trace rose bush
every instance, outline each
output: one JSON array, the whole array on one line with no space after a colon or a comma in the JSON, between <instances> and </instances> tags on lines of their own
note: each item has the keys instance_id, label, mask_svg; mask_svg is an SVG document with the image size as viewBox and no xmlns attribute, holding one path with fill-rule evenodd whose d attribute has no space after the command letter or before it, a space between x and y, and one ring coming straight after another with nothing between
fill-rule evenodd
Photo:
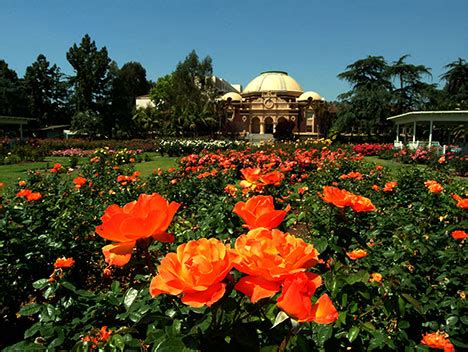
<instances>
[{"instance_id":1,"label":"rose bush","mask_svg":"<svg viewBox=\"0 0 468 352\"><path fill-rule=\"evenodd\" d=\"M133 163L122 153L111 154L105 149L90 158L77 175L61 169L28 174L18 185L4 191L0 211L1 280L2 346L7 350L172 350L387 350L426 351L437 344L459 350L467 349L466 256L466 181L453 177L443 168L419 169L411 166L396 173L363 161L361 156L349 150L288 143L233 150L185 155L175 169L157 170L148 178L136 177L126 180L118 176L134 176ZM124 246L125 261L109 267L100 249L109 245L108 240ZM41 197L31 201L17 194L23 190L40 193ZM174 242L159 241L165 238L172 233ZM242 180L252 183L242 188Z\"/></svg>"}]
</instances>

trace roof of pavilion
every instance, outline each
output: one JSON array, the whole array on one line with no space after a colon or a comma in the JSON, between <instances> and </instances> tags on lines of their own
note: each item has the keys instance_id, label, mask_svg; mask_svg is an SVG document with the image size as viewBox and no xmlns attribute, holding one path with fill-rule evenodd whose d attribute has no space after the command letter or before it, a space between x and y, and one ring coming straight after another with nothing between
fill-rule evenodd
<instances>
[{"instance_id":1,"label":"roof of pavilion","mask_svg":"<svg viewBox=\"0 0 468 352\"><path fill-rule=\"evenodd\" d=\"M0 124L26 124L30 121L34 121L37 119L33 118L30 118L14 116L0 116Z\"/></svg>"},{"instance_id":2,"label":"roof of pavilion","mask_svg":"<svg viewBox=\"0 0 468 352\"><path fill-rule=\"evenodd\" d=\"M387 118L387 120L392 121L396 124L403 124L416 122L423 121L430 122L428 121L447 122L468 122L468 110L453 110L451 111L416 111L398 115Z\"/></svg>"}]
</instances>

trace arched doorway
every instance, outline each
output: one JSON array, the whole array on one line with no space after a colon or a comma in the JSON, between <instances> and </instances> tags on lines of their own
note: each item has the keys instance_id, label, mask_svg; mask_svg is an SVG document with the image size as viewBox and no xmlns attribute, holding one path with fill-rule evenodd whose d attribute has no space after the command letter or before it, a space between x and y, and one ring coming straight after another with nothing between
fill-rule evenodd
<instances>
[{"instance_id":1,"label":"arched doorway","mask_svg":"<svg viewBox=\"0 0 468 352\"><path fill-rule=\"evenodd\" d=\"M278 123L284 123L284 121L288 120L284 117L280 117L278 120Z\"/></svg>"},{"instance_id":2,"label":"arched doorway","mask_svg":"<svg viewBox=\"0 0 468 352\"><path fill-rule=\"evenodd\" d=\"M273 121L272 117L266 117L264 121L265 130L264 130L266 134L272 134L273 132Z\"/></svg>"},{"instance_id":3,"label":"arched doorway","mask_svg":"<svg viewBox=\"0 0 468 352\"><path fill-rule=\"evenodd\" d=\"M253 117L251 121L251 127L250 132L253 133L257 134L260 133L260 119L257 117Z\"/></svg>"}]
</instances>

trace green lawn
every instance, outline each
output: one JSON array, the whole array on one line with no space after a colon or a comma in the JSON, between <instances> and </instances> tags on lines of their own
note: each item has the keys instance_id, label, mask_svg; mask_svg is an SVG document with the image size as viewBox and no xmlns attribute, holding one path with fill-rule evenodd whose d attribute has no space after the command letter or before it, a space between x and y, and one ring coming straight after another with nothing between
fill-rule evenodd
<instances>
[{"instance_id":1,"label":"green lawn","mask_svg":"<svg viewBox=\"0 0 468 352\"><path fill-rule=\"evenodd\" d=\"M151 157L150 161L139 163L135 166L136 170L140 172L141 176L145 176L150 175L153 171L159 168L166 169L177 166L176 160L179 158L175 157L163 157L156 153L146 153Z\"/></svg>"},{"instance_id":2,"label":"green lawn","mask_svg":"<svg viewBox=\"0 0 468 352\"><path fill-rule=\"evenodd\" d=\"M423 169L427 167L426 165L416 164L417 165L411 164L404 164L396 161L379 159L378 157L374 156L365 156L364 160L375 163L375 164L380 165L386 168L391 172L394 173L403 168L406 168L411 166L415 166L418 168ZM468 177L456 176L454 177L459 180L468 184Z\"/></svg>"},{"instance_id":3,"label":"green lawn","mask_svg":"<svg viewBox=\"0 0 468 352\"><path fill-rule=\"evenodd\" d=\"M0 182L4 182L7 186L16 183L19 178L22 178L25 173L29 170L43 170L51 168L54 163L61 163L65 168L69 166L69 157L46 157L44 161L40 162L28 162L11 165L0 165ZM152 160L136 164L136 170L140 171L142 176L146 176L151 174L153 170L160 168L165 169L176 166L177 157L162 157L155 153L147 153ZM79 159L79 164L84 162L84 158Z\"/></svg>"},{"instance_id":4,"label":"green lawn","mask_svg":"<svg viewBox=\"0 0 468 352\"><path fill-rule=\"evenodd\" d=\"M390 160L379 159L378 157L374 156L367 156L363 159L369 162L373 162L378 165L380 165L384 167L389 169L391 172L395 172L403 168L414 166L411 164L404 164L396 161ZM422 169L426 168L426 165L417 165L415 166Z\"/></svg>"}]
</instances>

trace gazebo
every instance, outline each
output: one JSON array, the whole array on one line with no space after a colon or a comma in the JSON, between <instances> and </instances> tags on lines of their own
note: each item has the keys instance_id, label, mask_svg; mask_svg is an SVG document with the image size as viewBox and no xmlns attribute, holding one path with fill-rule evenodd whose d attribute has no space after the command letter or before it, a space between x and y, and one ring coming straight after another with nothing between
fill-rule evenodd
<instances>
[{"instance_id":1,"label":"gazebo","mask_svg":"<svg viewBox=\"0 0 468 352\"><path fill-rule=\"evenodd\" d=\"M396 136L395 145L401 145L400 136L400 126L402 126L405 136L408 128L412 128L412 143L408 144L411 146L417 146L422 145L427 142L428 147L438 143L433 141L433 132L435 124L438 126L458 126L463 125L463 142L466 143L466 133L468 125L468 111L466 110L453 111L416 111L398 115L387 118L387 120L391 121L396 124ZM429 125L429 131L428 140L421 143L421 142L417 140L417 125ZM447 144L451 142L449 137Z\"/></svg>"}]
</instances>

